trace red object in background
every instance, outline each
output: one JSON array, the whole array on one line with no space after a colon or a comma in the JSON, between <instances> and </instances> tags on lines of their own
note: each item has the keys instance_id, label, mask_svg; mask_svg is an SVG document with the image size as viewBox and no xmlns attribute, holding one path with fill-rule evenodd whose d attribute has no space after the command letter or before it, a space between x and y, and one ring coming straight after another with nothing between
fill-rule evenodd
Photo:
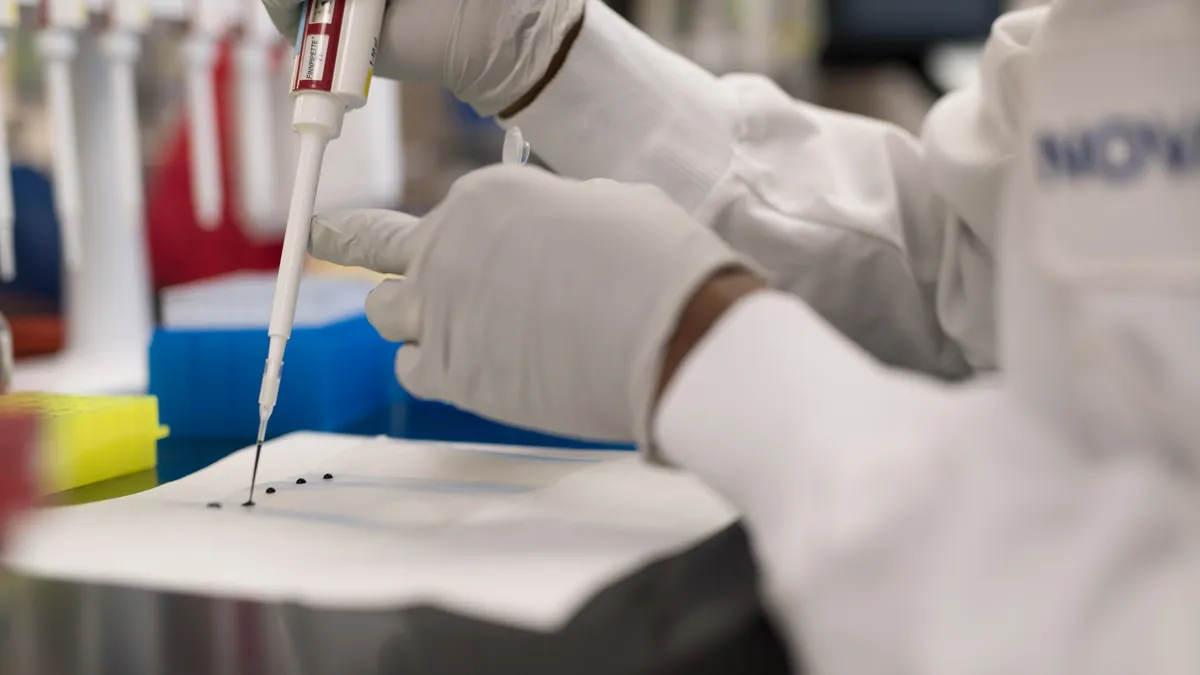
<instances>
[{"instance_id":1,"label":"red object in background","mask_svg":"<svg viewBox=\"0 0 1200 675\"><path fill-rule=\"evenodd\" d=\"M9 319L14 345L14 356L18 359L55 354L63 349L65 342L64 324L61 317L54 315L36 315L32 316L14 316Z\"/></svg>"},{"instance_id":2,"label":"red object in background","mask_svg":"<svg viewBox=\"0 0 1200 675\"><path fill-rule=\"evenodd\" d=\"M252 240L242 232L237 206L238 190L236 179L235 75L230 41L221 44L215 71L216 100L218 112L218 128L222 143L222 170L225 199L224 214L217 230L207 231L201 228L196 217L191 194L190 155L187 120L183 119L172 133L155 179L148 193L148 213L147 226L154 283L157 289L241 270L273 270L278 268L282 250L282 240L264 243Z\"/></svg>"},{"instance_id":3,"label":"red object in background","mask_svg":"<svg viewBox=\"0 0 1200 675\"><path fill-rule=\"evenodd\" d=\"M33 505L36 499L36 491L34 471L34 456L38 421L34 415L14 412L0 412L0 549L3 548L8 526L17 512Z\"/></svg>"}]
</instances>

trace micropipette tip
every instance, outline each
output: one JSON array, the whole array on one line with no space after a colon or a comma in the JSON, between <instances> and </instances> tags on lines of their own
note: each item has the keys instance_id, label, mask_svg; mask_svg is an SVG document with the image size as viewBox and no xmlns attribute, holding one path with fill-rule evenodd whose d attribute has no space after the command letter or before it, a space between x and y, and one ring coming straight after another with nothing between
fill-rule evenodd
<instances>
[{"instance_id":1,"label":"micropipette tip","mask_svg":"<svg viewBox=\"0 0 1200 675\"><path fill-rule=\"evenodd\" d=\"M264 442L267 425L269 420L270 412L264 410L259 412L261 417L257 441L254 465L252 473L252 480L248 500L242 505L246 507L253 507L255 504L253 499L256 483L258 468Z\"/></svg>"}]
</instances>

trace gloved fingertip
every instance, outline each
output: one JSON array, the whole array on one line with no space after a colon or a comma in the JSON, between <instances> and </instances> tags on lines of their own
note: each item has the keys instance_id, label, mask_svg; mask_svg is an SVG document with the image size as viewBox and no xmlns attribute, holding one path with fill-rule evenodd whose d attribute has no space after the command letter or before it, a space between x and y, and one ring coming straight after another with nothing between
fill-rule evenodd
<instances>
[{"instance_id":1,"label":"gloved fingertip","mask_svg":"<svg viewBox=\"0 0 1200 675\"><path fill-rule=\"evenodd\" d=\"M389 212L371 210L345 210L313 215L311 222L308 249L311 255L324 261L345 266L367 266L375 246L370 235L374 222L384 219L388 216Z\"/></svg>"},{"instance_id":2,"label":"gloved fingertip","mask_svg":"<svg viewBox=\"0 0 1200 675\"><path fill-rule=\"evenodd\" d=\"M399 279L391 279L383 282L370 293L366 300L366 314L369 321L384 339L395 342L410 342L418 339L420 328L420 311L419 300L414 293L410 282Z\"/></svg>"},{"instance_id":3,"label":"gloved fingertip","mask_svg":"<svg viewBox=\"0 0 1200 675\"><path fill-rule=\"evenodd\" d=\"M441 400L441 393L426 378L421 376L421 364L422 352L419 345L405 343L397 353L395 361L395 373L398 381L405 390L414 397L425 400Z\"/></svg>"},{"instance_id":4,"label":"gloved fingertip","mask_svg":"<svg viewBox=\"0 0 1200 675\"><path fill-rule=\"evenodd\" d=\"M406 343L398 350L395 363L396 374L402 381L406 378L410 378L415 371L421 357L421 351L419 345L411 343Z\"/></svg>"},{"instance_id":5,"label":"gloved fingertip","mask_svg":"<svg viewBox=\"0 0 1200 675\"><path fill-rule=\"evenodd\" d=\"M320 260L348 267L361 267L385 274L405 274L411 258L409 248L412 232L420 220L410 215L394 211L375 209L357 209L318 214L312 218L308 246L309 253Z\"/></svg>"},{"instance_id":6,"label":"gloved fingertip","mask_svg":"<svg viewBox=\"0 0 1200 675\"><path fill-rule=\"evenodd\" d=\"M317 214L312 217L308 245L308 252L313 256L323 261L341 264L333 258L340 258L346 255L344 243L344 237L340 236L340 229L334 227L330 217L325 214Z\"/></svg>"}]
</instances>

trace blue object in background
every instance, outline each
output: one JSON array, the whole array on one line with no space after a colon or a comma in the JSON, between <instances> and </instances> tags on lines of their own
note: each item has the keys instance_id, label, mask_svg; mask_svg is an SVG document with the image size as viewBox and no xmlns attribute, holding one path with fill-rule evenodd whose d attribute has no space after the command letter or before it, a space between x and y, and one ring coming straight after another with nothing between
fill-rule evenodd
<instances>
[{"instance_id":1,"label":"blue object in background","mask_svg":"<svg viewBox=\"0 0 1200 675\"><path fill-rule=\"evenodd\" d=\"M479 417L444 403L421 400L414 397L399 384L395 377L390 377L389 383L393 408L389 435L404 439L573 449L633 450L632 446L559 437L510 426Z\"/></svg>"},{"instance_id":2,"label":"blue object in background","mask_svg":"<svg viewBox=\"0 0 1200 675\"><path fill-rule=\"evenodd\" d=\"M159 330L154 335L150 349L150 393L158 397L161 422L170 427L172 438L254 439L258 429L258 398L269 341L264 329L230 330ZM327 326L295 329L289 342L279 396L268 430L270 438L297 431L338 432L388 406L395 346L383 340L363 315Z\"/></svg>"},{"instance_id":3,"label":"blue object in background","mask_svg":"<svg viewBox=\"0 0 1200 675\"><path fill-rule=\"evenodd\" d=\"M0 283L0 288L39 297L55 303L60 303L62 287L60 231L54 207L52 186L49 180L38 172L26 167L15 167L12 172L15 218L15 243L17 266L17 278L9 284Z\"/></svg>"},{"instance_id":4,"label":"blue object in background","mask_svg":"<svg viewBox=\"0 0 1200 675\"><path fill-rule=\"evenodd\" d=\"M324 327L296 328L289 342L278 401L268 429L270 439L299 430L341 433L380 433L376 418L385 410L387 434L406 439L578 449L633 449L628 446L558 437L496 423L445 404L415 399L395 380L394 360L398 345L384 341L363 315ZM161 422L170 427L172 440L213 440L220 447L252 444L258 429L258 397L269 340L262 329L232 330L157 330L150 347L150 393L158 397Z\"/></svg>"},{"instance_id":5,"label":"blue object in background","mask_svg":"<svg viewBox=\"0 0 1200 675\"><path fill-rule=\"evenodd\" d=\"M496 126L493 118L489 117L481 117L470 105L459 100L451 95L447 94L446 98L447 104L453 112L455 116L462 125L469 129L476 129L483 128L494 130Z\"/></svg>"}]
</instances>

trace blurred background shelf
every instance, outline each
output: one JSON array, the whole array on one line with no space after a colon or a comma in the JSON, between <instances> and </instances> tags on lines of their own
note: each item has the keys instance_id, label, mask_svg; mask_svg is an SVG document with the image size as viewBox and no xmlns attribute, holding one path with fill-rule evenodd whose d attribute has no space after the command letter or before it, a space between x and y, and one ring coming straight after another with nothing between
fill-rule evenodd
<instances>
[{"instance_id":1,"label":"blurred background shelf","mask_svg":"<svg viewBox=\"0 0 1200 675\"><path fill-rule=\"evenodd\" d=\"M36 48L35 0L21 0L21 26L10 35L8 55L0 65L0 87L13 164L18 278L0 285L0 309L12 322L18 359L16 388L78 394L144 393L150 390L186 392L183 370L155 379L153 335L161 350L174 334L162 306L173 291L233 274L271 274L278 264L294 145L288 123L289 45L282 39L268 45L260 63L267 75L252 81L240 65L253 35L263 36L260 0L210 0L226 11L211 72L224 204L215 229L201 225L192 192L194 163L186 82L189 71L181 49L196 0L150 0L153 21L141 36L142 52L134 73L145 206L143 219L123 217L115 207L109 110L113 102L99 39L107 0L86 0L92 14L75 70L80 132L89 222L94 233L89 255L103 263L84 273L64 273L51 181L53 133L49 125L43 64ZM613 0L610 4L657 39L719 73L751 70L771 77L794 96L829 107L888 120L914 132L939 94L972 83L981 45L995 17L1015 4L994 0ZM328 157L318 208L358 207L401 208L419 215L436 205L459 176L499 159L503 136L497 126L434 88L377 83L368 108L358 113ZM388 361L395 345L378 363L384 393L356 413L325 426L355 426L367 432L514 443L571 442L500 427L433 404L408 400L395 383ZM196 467L249 443L252 432L230 436L226 425L212 424L214 439L178 436L160 442L160 474L179 476L171 467ZM277 166L279 180L251 182L244 177L248 125L244 103L250 90L266 105L266 124L275 130L265 166ZM311 273L322 278L355 279L368 286L380 276L313 262ZM257 216L248 215L249 190L273 184L268 194L253 193ZM255 377L262 366L245 367Z\"/></svg>"}]
</instances>

